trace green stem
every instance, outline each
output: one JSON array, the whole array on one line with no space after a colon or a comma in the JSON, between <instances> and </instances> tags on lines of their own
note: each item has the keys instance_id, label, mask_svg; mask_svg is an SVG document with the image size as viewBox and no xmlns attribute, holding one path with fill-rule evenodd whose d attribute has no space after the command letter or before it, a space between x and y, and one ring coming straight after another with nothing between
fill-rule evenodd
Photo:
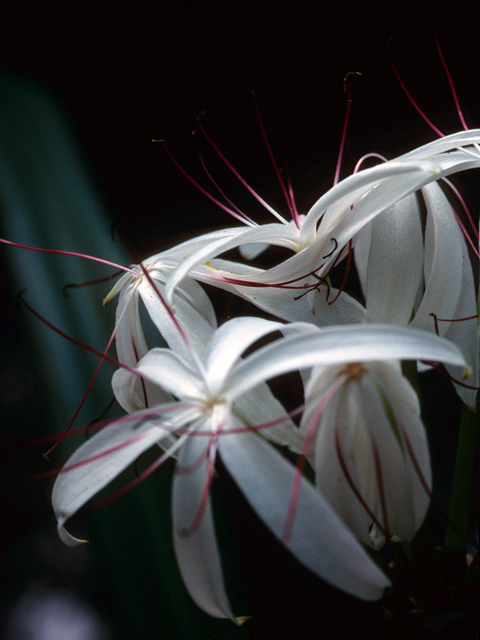
<instances>
[{"instance_id":1,"label":"green stem","mask_svg":"<svg viewBox=\"0 0 480 640\"><path fill-rule=\"evenodd\" d=\"M469 509L470 505L471 488L477 452L478 434L478 412L473 412L464 403L462 411L453 482L449 513L449 521L455 528L448 526L444 541L444 549L452 552L465 553Z\"/></svg>"}]
</instances>

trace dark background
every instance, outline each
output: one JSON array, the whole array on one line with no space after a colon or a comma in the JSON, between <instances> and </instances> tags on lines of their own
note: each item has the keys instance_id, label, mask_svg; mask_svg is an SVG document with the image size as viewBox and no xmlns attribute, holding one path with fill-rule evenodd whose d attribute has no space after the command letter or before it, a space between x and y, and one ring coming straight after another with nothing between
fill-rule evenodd
<instances>
[{"instance_id":1,"label":"dark background","mask_svg":"<svg viewBox=\"0 0 480 640\"><path fill-rule=\"evenodd\" d=\"M461 129L434 40L438 35L469 126L480 125L478 105L479 52L478 39L479 12L475 2L457 2L443 9L438 2L355 3L251 2L36 2L4 0L0 9L0 69L25 76L55 95L69 116L108 211L141 256L156 252L197 231L232 223L227 216L196 191L177 170L160 144L151 143L151 139L165 138L176 157L196 179L212 190L196 155L200 148L223 188L256 219L267 218L219 164L195 128L196 117L205 110L202 122L233 164L260 193L283 213L287 212L257 123L251 91L255 93L278 165L287 158L298 204L304 213L332 183L346 108L343 79L347 72L358 71L363 75L352 79L353 100L343 175L350 173L355 159L374 150L391 157L435 138L407 100L392 72L389 60L391 54L405 83L426 114L447 134ZM231 486L226 493L233 502L231 527L239 530L241 549L251 557L240 560L256 617L249 632L253 638L316 638L371 637L381 632L371 627L374 611L341 594L336 598L278 548L255 518L241 531L241 520L248 509ZM32 513L23 522L5 525L8 530L43 541ZM121 614L105 595L100 610L109 612L115 637L122 637ZM58 566L74 561L58 546ZM31 544L26 542L25 567L30 562ZM9 578L16 569L6 564ZM324 611L318 614L320 600Z\"/></svg>"},{"instance_id":2,"label":"dark background","mask_svg":"<svg viewBox=\"0 0 480 640\"><path fill-rule=\"evenodd\" d=\"M199 229L231 223L224 214L188 185L158 144L151 144L151 138L165 138L177 157L197 179L208 185L196 155L200 136L192 137L196 117L205 110L204 124L230 160L247 179L279 208L284 207L256 120L251 93L254 89L278 164L288 159L297 198L304 212L331 185L345 113L344 75L359 70L363 76L353 79L353 105L348 140L355 158L375 149L392 156L435 137L407 101L390 68L389 55L393 55L402 78L427 115L448 134L460 128L434 39L438 35L470 126L478 125L478 97L479 57L477 27L480 14L475 2L457 2L441 8L438 2L329 3L279 2L33 2L4 0L0 16L0 66L26 74L44 84L57 95L72 118L99 186L113 215L124 219L124 230L140 251L165 247L165 238L185 231L194 223ZM352 169L346 160L344 175Z\"/></svg>"}]
</instances>

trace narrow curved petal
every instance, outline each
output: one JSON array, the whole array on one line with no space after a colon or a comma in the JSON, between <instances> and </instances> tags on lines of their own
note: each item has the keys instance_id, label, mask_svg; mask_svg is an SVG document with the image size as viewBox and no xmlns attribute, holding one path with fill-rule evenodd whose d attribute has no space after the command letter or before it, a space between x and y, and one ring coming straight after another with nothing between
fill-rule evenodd
<instances>
[{"instance_id":1,"label":"narrow curved petal","mask_svg":"<svg viewBox=\"0 0 480 640\"><path fill-rule=\"evenodd\" d=\"M320 326L325 326L337 324L350 324L364 322L365 318L365 308L345 292L341 294L334 304L329 305L327 300L335 300L338 290L332 287L328 289L326 285L314 280L306 278L293 284L299 288L286 288L272 285L268 286L267 280L272 280L272 273L247 265L219 259L215 259L211 262L215 270L205 268L196 270L191 275L202 281L239 295L243 298L262 310L287 322L310 322ZM221 278L235 278L236 276L247 281L258 282L265 276L264 286L253 286L237 284L233 285L227 282L222 282ZM318 285L319 289L314 292L313 307L306 293L307 289L300 288L307 285ZM216 276L217 279L212 279L212 275Z\"/></svg>"},{"instance_id":2,"label":"narrow curved petal","mask_svg":"<svg viewBox=\"0 0 480 640\"><path fill-rule=\"evenodd\" d=\"M423 239L418 199L415 194L411 194L390 207L375 218L370 224L372 228L364 289L368 321L406 325L410 321L417 292L422 281L423 253ZM358 243L354 247L357 252Z\"/></svg>"},{"instance_id":3,"label":"narrow curved petal","mask_svg":"<svg viewBox=\"0 0 480 640\"><path fill-rule=\"evenodd\" d=\"M426 284L424 295L411 323L412 327L434 330L435 326L433 319L429 314L433 312L439 317L452 318L455 312L461 291L462 275L462 239L460 230L451 206L443 192L437 184L432 184L422 188L422 193L425 199L428 214L425 235L425 264L424 268ZM447 331L448 325L443 324L439 329L442 335Z\"/></svg>"},{"instance_id":4,"label":"narrow curved petal","mask_svg":"<svg viewBox=\"0 0 480 640\"><path fill-rule=\"evenodd\" d=\"M57 519L59 536L65 544L73 546L82 542L69 534L64 528L65 521L76 513L86 502L114 479L142 453L166 437L170 437L170 432L160 427L160 420L151 409L117 421L113 424L103 428L100 432L80 446L69 459L57 478L52 491L52 505Z\"/></svg>"},{"instance_id":5,"label":"narrow curved petal","mask_svg":"<svg viewBox=\"0 0 480 640\"><path fill-rule=\"evenodd\" d=\"M207 483L209 439L192 435L186 441L178 461L173 481L172 498L173 534L175 553L183 580L191 596L198 606L210 615L220 618L229 618L236 622L226 595L214 527L209 496L205 497L204 492ZM191 531L192 526L201 508L204 510L200 523ZM209 500L207 504L203 504L205 500Z\"/></svg>"},{"instance_id":6,"label":"narrow curved petal","mask_svg":"<svg viewBox=\"0 0 480 640\"><path fill-rule=\"evenodd\" d=\"M291 535L286 546L298 560L319 577L336 587L364 600L375 600L380 598L390 582L370 558L326 501L307 481L302 478L299 498ZM226 435L219 440L219 451L223 461L236 482L255 511L277 538L281 539L288 514L291 493L296 471L276 450L254 434ZM262 482L258 482L258 469L262 470Z\"/></svg>"},{"instance_id":7,"label":"narrow curved petal","mask_svg":"<svg viewBox=\"0 0 480 640\"><path fill-rule=\"evenodd\" d=\"M211 324L187 302L179 295L175 295L171 310L187 338L187 341L173 320L171 314L160 299L157 292L146 279L139 286L139 292L151 319L170 348L188 362L194 362L196 358L192 354L192 350L197 354L202 355L208 342L212 335L214 330ZM165 285L155 283L162 297L165 293Z\"/></svg>"},{"instance_id":8,"label":"narrow curved petal","mask_svg":"<svg viewBox=\"0 0 480 640\"><path fill-rule=\"evenodd\" d=\"M228 384L231 397L235 398L257 384L276 376L298 369L344 363L381 360L422 359L438 361L465 367L467 363L456 345L429 332L390 325L356 325L350 326L327 327L316 334L303 337L295 335L284 338L262 348L249 356L232 370Z\"/></svg>"}]
</instances>

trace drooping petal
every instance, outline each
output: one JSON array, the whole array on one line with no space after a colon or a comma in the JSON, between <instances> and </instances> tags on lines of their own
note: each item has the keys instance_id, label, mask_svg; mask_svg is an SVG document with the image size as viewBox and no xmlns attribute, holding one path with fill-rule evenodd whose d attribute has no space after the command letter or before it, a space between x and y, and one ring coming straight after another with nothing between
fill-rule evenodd
<instances>
[{"instance_id":1,"label":"drooping petal","mask_svg":"<svg viewBox=\"0 0 480 640\"><path fill-rule=\"evenodd\" d=\"M317 575L334 586L365 600L375 600L380 598L389 581L373 562L333 510L317 491L306 480L302 479L293 527L286 546L300 562ZM219 451L225 465L255 511L277 538L281 539L288 516L291 493L296 472L295 468L272 447L255 434L225 435L219 440ZM262 482L258 481L258 469L262 472Z\"/></svg>"},{"instance_id":2,"label":"drooping petal","mask_svg":"<svg viewBox=\"0 0 480 640\"><path fill-rule=\"evenodd\" d=\"M170 431L161 427L161 418L151 409L119 420L104 428L100 432L80 446L69 459L57 478L52 491L52 505L57 519L59 535L63 542L72 547L82 542L69 534L64 527L66 520L76 513L86 502L117 476L141 454L153 445L170 436Z\"/></svg>"},{"instance_id":3,"label":"drooping petal","mask_svg":"<svg viewBox=\"0 0 480 640\"><path fill-rule=\"evenodd\" d=\"M362 284L365 296L368 321L406 325L411 317L417 292L422 280L423 252L423 239L418 199L413 193L393 205L379 215L369 224L372 228L368 235L369 241L368 261L366 267L360 267L359 274L366 273ZM358 240L355 246L356 264L360 263L356 252L360 249Z\"/></svg>"},{"instance_id":4,"label":"drooping petal","mask_svg":"<svg viewBox=\"0 0 480 640\"><path fill-rule=\"evenodd\" d=\"M437 184L432 184L422 188L422 193L425 199L428 214L425 235L425 264L424 268L426 285L424 295L412 321L411 326L425 329L434 330L434 320L429 314L433 312L439 317L452 318L458 303L462 278L462 236L451 206L443 192ZM446 332L449 324L443 324L439 329L442 336Z\"/></svg>"},{"instance_id":5,"label":"drooping petal","mask_svg":"<svg viewBox=\"0 0 480 640\"><path fill-rule=\"evenodd\" d=\"M266 281L263 286L255 286L256 281L264 275L267 281L267 273L263 270L233 262L219 259L212 260L214 270L205 268L197 268L191 275L202 281L234 293L247 300L262 310L287 322L311 322L319 326L325 326L337 324L352 324L356 322L363 322L365 318L365 308L344 291L332 306L328 304L327 293L329 301L336 298L338 290L306 277L290 285L291 288L272 285L268 286ZM317 285L319 289L314 294L313 307L306 293L308 289L300 287L313 286ZM227 281L237 276L253 283L253 285L231 284ZM273 276L270 270L268 280ZM222 277L226 278L226 282L221 281ZM304 272L307 277L309 272Z\"/></svg>"},{"instance_id":6,"label":"drooping petal","mask_svg":"<svg viewBox=\"0 0 480 640\"><path fill-rule=\"evenodd\" d=\"M466 243L462 237L462 276L461 281L458 285L461 291L456 309L452 317L458 321L449 323L445 336L459 346L468 361L472 371L471 375L464 381L471 387L479 387L479 321L476 300L474 279ZM476 411L476 399L478 391L474 388L470 389L455 384L456 391L463 401L469 406L472 411ZM460 368L446 365L447 371L457 380L461 380L462 372ZM444 324L439 321L439 325Z\"/></svg>"},{"instance_id":7,"label":"drooping petal","mask_svg":"<svg viewBox=\"0 0 480 640\"><path fill-rule=\"evenodd\" d=\"M328 327L306 337L295 335L286 337L258 350L237 365L232 371L228 383L230 396L234 398L259 383L284 373L298 369L344 363L381 360L422 359L444 362L465 367L467 363L456 345L429 332L390 325L355 325L347 326Z\"/></svg>"},{"instance_id":8,"label":"drooping petal","mask_svg":"<svg viewBox=\"0 0 480 640\"><path fill-rule=\"evenodd\" d=\"M178 461L173 481L172 498L173 535L176 558L185 584L191 596L198 606L210 615L220 618L229 618L235 622L236 618L232 613L225 589L211 511L208 482L209 467L210 439L192 434L186 441ZM199 517L202 509L200 522L195 524L195 519Z\"/></svg>"}]
</instances>

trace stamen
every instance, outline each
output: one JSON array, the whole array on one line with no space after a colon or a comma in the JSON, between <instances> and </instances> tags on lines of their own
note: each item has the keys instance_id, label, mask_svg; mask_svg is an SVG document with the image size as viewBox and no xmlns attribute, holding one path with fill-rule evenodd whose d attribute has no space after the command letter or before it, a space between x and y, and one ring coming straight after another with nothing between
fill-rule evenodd
<instances>
[{"instance_id":1,"label":"stamen","mask_svg":"<svg viewBox=\"0 0 480 640\"><path fill-rule=\"evenodd\" d=\"M180 531L180 535L187 537L193 534L200 526L209 503L212 483L215 470L214 466L216 455L218 437L223 430L225 422L219 427L219 430L209 443L208 448L206 478L198 510L190 526Z\"/></svg>"},{"instance_id":2,"label":"stamen","mask_svg":"<svg viewBox=\"0 0 480 640\"><path fill-rule=\"evenodd\" d=\"M260 113L255 93L251 92L253 98L257 117L264 141L266 145L268 153L273 165L285 200L289 209L292 218L297 228L300 228L300 220L294 204L290 198L277 165L268 139Z\"/></svg>"},{"instance_id":3,"label":"stamen","mask_svg":"<svg viewBox=\"0 0 480 640\"><path fill-rule=\"evenodd\" d=\"M324 256L322 256L322 259L326 259L332 256L335 251L336 251L338 247L338 243L336 239L334 238L329 239L333 242L334 242L334 248L328 253Z\"/></svg>"},{"instance_id":4,"label":"stamen","mask_svg":"<svg viewBox=\"0 0 480 640\"><path fill-rule=\"evenodd\" d=\"M381 462L377 446L375 440L371 437L372 452L373 452L375 468L380 499L380 503L382 512L383 523L383 527L386 532L385 536L387 539L391 537L390 529L388 519L388 515L385 490L381 465ZM377 521L376 525L380 528Z\"/></svg>"},{"instance_id":5,"label":"stamen","mask_svg":"<svg viewBox=\"0 0 480 640\"><path fill-rule=\"evenodd\" d=\"M380 154L373 152L366 154L360 158L356 164L352 174L356 174L359 170L364 161L371 158L375 158L380 160L383 162L387 162L386 158Z\"/></svg>"},{"instance_id":6,"label":"stamen","mask_svg":"<svg viewBox=\"0 0 480 640\"><path fill-rule=\"evenodd\" d=\"M455 88L453 82L452 78L440 47L439 39L437 34L436 41L437 49L442 65L447 76L448 81L457 112L461 123L465 131L468 131L469 128L466 123L460 106Z\"/></svg>"},{"instance_id":7,"label":"stamen","mask_svg":"<svg viewBox=\"0 0 480 640\"><path fill-rule=\"evenodd\" d=\"M256 223L237 207L226 195L213 178L208 170L202 157L199 152L199 157L203 168L207 176L218 191L222 196L228 203L238 214L234 216L238 220L251 227L255 227L260 226Z\"/></svg>"},{"instance_id":8,"label":"stamen","mask_svg":"<svg viewBox=\"0 0 480 640\"><path fill-rule=\"evenodd\" d=\"M172 310L162 295L149 273L148 270L138 258L136 252L131 244L121 231L117 228L117 230L129 249L138 265L142 270L144 275L151 286L170 317L174 325L179 332L186 345L190 347L190 341L179 323Z\"/></svg>"},{"instance_id":9,"label":"stamen","mask_svg":"<svg viewBox=\"0 0 480 640\"><path fill-rule=\"evenodd\" d=\"M148 408L149 404L148 403L148 399L146 389L145 382L143 378L141 378L141 382L142 390L144 398L145 408ZM137 363L137 365L140 359L137 346L133 336L131 336L132 350L133 348L135 358Z\"/></svg>"},{"instance_id":10,"label":"stamen","mask_svg":"<svg viewBox=\"0 0 480 640\"><path fill-rule=\"evenodd\" d=\"M465 213L470 224L472 230L478 241L479 238L479 232L471 214L460 192L451 181L446 178L441 179L449 186L459 201ZM456 217L458 222L462 229L467 240L469 241L477 256L480 257L477 247L474 244L467 233L463 225L457 215Z\"/></svg>"},{"instance_id":11,"label":"stamen","mask_svg":"<svg viewBox=\"0 0 480 640\"><path fill-rule=\"evenodd\" d=\"M17 296L18 301L25 306L26 309L46 326L65 339L70 342L97 356L106 361L124 369L137 376L142 377L147 377L140 372L119 361L112 357L107 355L107 353L103 353L73 337L52 324L30 305L25 300L23 296L27 291L27 289L22 289Z\"/></svg>"},{"instance_id":12,"label":"stamen","mask_svg":"<svg viewBox=\"0 0 480 640\"><path fill-rule=\"evenodd\" d=\"M346 285L346 283L351 266L352 250L352 240L350 240L348 244L348 251L347 260L345 268L344 275L342 282L340 286L337 294L334 299L327 304L332 305L336 301L344 289ZM334 264L332 267L333 268Z\"/></svg>"},{"instance_id":13,"label":"stamen","mask_svg":"<svg viewBox=\"0 0 480 640\"><path fill-rule=\"evenodd\" d=\"M333 184L334 187L338 183L343 156L348 124L352 100L351 95L351 88L350 75L356 75L360 76L362 74L359 72L348 72L343 81L344 85L344 92L348 94L347 97L347 105L346 112L342 134L339 153Z\"/></svg>"},{"instance_id":14,"label":"stamen","mask_svg":"<svg viewBox=\"0 0 480 640\"><path fill-rule=\"evenodd\" d=\"M282 543L287 546L292 534L300 496L303 474L308 453L325 409L332 398L345 381L345 376L340 376L330 387L325 393L315 410L308 425L299 456L292 485L287 515L281 537Z\"/></svg>"},{"instance_id":15,"label":"stamen","mask_svg":"<svg viewBox=\"0 0 480 640\"><path fill-rule=\"evenodd\" d=\"M337 455L341 468L350 487L355 496L370 518L376 525L380 532L384 535L387 540L390 537L388 533L378 521L376 516L372 511L364 499L359 490L356 486L346 464L341 448L338 429L336 430L335 437L335 447Z\"/></svg>"},{"instance_id":16,"label":"stamen","mask_svg":"<svg viewBox=\"0 0 480 640\"><path fill-rule=\"evenodd\" d=\"M82 283L70 283L63 286L62 292L65 297L68 298L70 297L67 289L74 288L80 288L92 285L103 283L115 278L122 274L124 270L118 270L109 276L103 278L97 279Z\"/></svg>"},{"instance_id":17,"label":"stamen","mask_svg":"<svg viewBox=\"0 0 480 640\"><path fill-rule=\"evenodd\" d=\"M175 165L186 178L205 196L212 201L212 202L225 211L230 215L237 219L239 219L235 211L229 208L213 196L194 180L186 171L180 164L173 155L167 146L164 140L151 140L154 142L161 142L168 154L172 161ZM240 220L246 224L247 224L245 220Z\"/></svg>"},{"instance_id":18,"label":"stamen","mask_svg":"<svg viewBox=\"0 0 480 640\"><path fill-rule=\"evenodd\" d=\"M90 433L94 428L94 426L101 422L104 422L104 419L115 403L116 399L114 396L107 406L105 410L101 413L99 417L92 420L85 428L85 437L87 441L90 437ZM102 428L103 424L102 426L95 428Z\"/></svg>"},{"instance_id":19,"label":"stamen","mask_svg":"<svg viewBox=\"0 0 480 640\"><path fill-rule=\"evenodd\" d=\"M13 242L2 238L0 238L0 243L19 248L39 252L48 253L78 257L110 266L125 272L135 273L132 269L107 260L86 254L63 250L46 249L35 247Z\"/></svg>"},{"instance_id":20,"label":"stamen","mask_svg":"<svg viewBox=\"0 0 480 640\"><path fill-rule=\"evenodd\" d=\"M106 347L94 373L92 378L82 399L73 416L62 435L59 439L44 455L48 460L48 457L51 453L65 438L76 419L86 400L99 373L101 367L105 359L105 357L113 341L116 331L114 330L111 335Z\"/></svg>"},{"instance_id":21,"label":"stamen","mask_svg":"<svg viewBox=\"0 0 480 640\"><path fill-rule=\"evenodd\" d=\"M440 137L445 137L445 135L430 121L411 96L403 82L394 64L392 57L390 55L390 61L392 68L399 83L404 93L413 106L421 117L432 130Z\"/></svg>"},{"instance_id":22,"label":"stamen","mask_svg":"<svg viewBox=\"0 0 480 640\"><path fill-rule=\"evenodd\" d=\"M246 181L226 158L207 133L205 129L199 120L197 120L199 127L209 143L222 160L233 174L249 192L262 206L284 224L287 224L287 221L266 202Z\"/></svg>"},{"instance_id":23,"label":"stamen","mask_svg":"<svg viewBox=\"0 0 480 640\"><path fill-rule=\"evenodd\" d=\"M465 388L478 391L480 387L468 385L462 382L455 378L446 371L441 364L436 363L428 360L421 360L426 364L437 371L442 375L448 379L455 384ZM469 368L466 368L463 372L467 374L463 376L468 378L469 372L468 374Z\"/></svg>"}]
</instances>

